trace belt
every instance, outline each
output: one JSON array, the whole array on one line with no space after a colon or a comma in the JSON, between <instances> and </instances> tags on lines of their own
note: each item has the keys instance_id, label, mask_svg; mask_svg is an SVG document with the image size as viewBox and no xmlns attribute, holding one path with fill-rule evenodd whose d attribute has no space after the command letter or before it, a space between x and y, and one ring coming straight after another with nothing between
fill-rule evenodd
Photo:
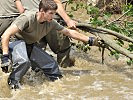
<instances>
[{"instance_id":1,"label":"belt","mask_svg":"<svg viewBox=\"0 0 133 100\"><path fill-rule=\"evenodd\" d=\"M17 16L8 16L6 17L0 17L0 19L4 19L13 18L19 17Z\"/></svg>"}]
</instances>

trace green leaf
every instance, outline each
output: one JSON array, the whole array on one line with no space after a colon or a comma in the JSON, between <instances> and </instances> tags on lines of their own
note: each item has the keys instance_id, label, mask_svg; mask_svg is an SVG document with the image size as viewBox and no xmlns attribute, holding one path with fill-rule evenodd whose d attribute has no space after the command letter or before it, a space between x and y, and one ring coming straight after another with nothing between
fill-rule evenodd
<instances>
[{"instance_id":1,"label":"green leaf","mask_svg":"<svg viewBox=\"0 0 133 100\"><path fill-rule=\"evenodd\" d=\"M110 53L113 57L114 55L117 60L118 60L120 56L119 53L120 52L115 51L111 51Z\"/></svg>"},{"instance_id":2,"label":"green leaf","mask_svg":"<svg viewBox=\"0 0 133 100\"><path fill-rule=\"evenodd\" d=\"M89 6L85 9L87 10L87 14L89 14L93 16L99 16L99 8L93 7L94 6Z\"/></svg>"},{"instance_id":3,"label":"green leaf","mask_svg":"<svg viewBox=\"0 0 133 100\"><path fill-rule=\"evenodd\" d=\"M71 17L72 19L73 15L74 14L69 13L69 15L68 13L69 17Z\"/></svg>"},{"instance_id":4,"label":"green leaf","mask_svg":"<svg viewBox=\"0 0 133 100\"><path fill-rule=\"evenodd\" d=\"M129 46L127 50L129 50L131 53L133 50L133 44L129 44Z\"/></svg>"},{"instance_id":5,"label":"green leaf","mask_svg":"<svg viewBox=\"0 0 133 100\"><path fill-rule=\"evenodd\" d=\"M121 39L117 39L117 44L121 46L121 48L124 44L124 43Z\"/></svg>"},{"instance_id":6,"label":"green leaf","mask_svg":"<svg viewBox=\"0 0 133 100\"><path fill-rule=\"evenodd\" d=\"M73 4L73 0L69 0L68 3L69 4Z\"/></svg>"},{"instance_id":7,"label":"green leaf","mask_svg":"<svg viewBox=\"0 0 133 100\"><path fill-rule=\"evenodd\" d=\"M117 60L118 60L120 56L119 55L117 52L115 55L114 55Z\"/></svg>"},{"instance_id":8,"label":"green leaf","mask_svg":"<svg viewBox=\"0 0 133 100\"><path fill-rule=\"evenodd\" d=\"M71 7L71 10L76 11L76 7Z\"/></svg>"},{"instance_id":9,"label":"green leaf","mask_svg":"<svg viewBox=\"0 0 133 100\"><path fill-rule=\"evenodd\" d=\"M110 24L107 28L117 32L120 32L120 27L119 27L115 24Z\"/></svg>"},{"instance_id":10,"label":"green leaf","mask_svg":"<svg viewBox=\"0 0 133 100\"><path fill-rule=\"evenodd\" d=\"M133 64L133 60L129 60L128 59L127 64L131 66Z\"/></svg>"}]
</instances>

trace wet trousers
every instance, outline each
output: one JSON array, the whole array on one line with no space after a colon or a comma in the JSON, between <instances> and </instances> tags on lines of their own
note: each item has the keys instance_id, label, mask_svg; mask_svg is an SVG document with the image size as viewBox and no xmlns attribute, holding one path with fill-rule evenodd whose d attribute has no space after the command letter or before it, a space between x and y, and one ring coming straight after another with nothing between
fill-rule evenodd
<instances>
[{"instance_id":1,"label":"wet trousers","mask_svg":"<svg viewBox=\"0 0 133 100\"><path fill-rule=\"evenodd\" d=\"M43 38L39 41L39 45L41 48L46 47L47 43L48 44L51 50L56 54L57 54L57 60L58 64L62 67L70 66L71 62L70 64L70 60L69 55L71 46L70 39L69 40L68 36L62 35L64 34L57 32L59 31L53 30L51 31Z\"/></svg>"},{"instance_id":2,"label":"wet trousers","mask_svg":"<svg viewBox=\"0 0 133 100\"><path fill-rule=\"evenodd\" d=\"M59 78L62 77L62 76L59 69L57 62L49 55L43 50L37 46L35 45L31 45L30 53L29 51L27 54L27 47L24 41L22 40L19 40L15 41L11 43L10 43L9 47L12 59L12 61L13 65L11 74L9 75L9 79L13 80L20 81L21 79L25 74L28 70L32 64L33 63L38 67L43 70L44 74L51 80L54 81L54 80Z\"/></svg>"}]
</instances>

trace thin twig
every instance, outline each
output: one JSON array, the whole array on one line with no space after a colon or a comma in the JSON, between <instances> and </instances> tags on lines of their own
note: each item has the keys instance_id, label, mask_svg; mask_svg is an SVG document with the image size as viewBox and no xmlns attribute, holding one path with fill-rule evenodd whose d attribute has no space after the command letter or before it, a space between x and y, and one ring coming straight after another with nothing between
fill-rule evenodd
<instances>
[{"instance_id":1,"label":"thin twig","mask_svg":"<svg viewBox=\"0 0 133 100\"><path fill-rule=\"evenodd\" d=\"M120 19L132 9L130 9L127 11L118 18L115 20L105 25L104 27L109 25L119 20Z\"/></svg>"}]
</instances>

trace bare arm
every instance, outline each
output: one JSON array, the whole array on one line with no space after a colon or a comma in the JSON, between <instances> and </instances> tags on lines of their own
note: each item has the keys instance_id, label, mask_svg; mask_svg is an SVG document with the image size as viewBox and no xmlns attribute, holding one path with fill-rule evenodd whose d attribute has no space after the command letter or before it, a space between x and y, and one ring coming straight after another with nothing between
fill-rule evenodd
<instances>
[{"instance_id":1,"label":"bare arm","mask_svg":"<svg viewBox=\"0 0 133 100\"><path fill-rule=\"evenodd\" d=\"M24 13L25 10L20 0L15 0L16 6L20 14Z\"/></svg>"},{"instance_id":2,"label":"bare arm","mask_svg":"<svg viewBox=\"0 0 133 100\"><path fill-rule=\"evenodd\" d=\"M67 14L64 9L62 4L60 0L54 0L58 6L57 12L64 20L67 24L68 27L77 27L75 26L76 22L77 21L73 21Z\"/></svg>"},{"instance_id":3,"label":"bare arm","mask_svg":"<svg viewBox=\"0 0 133 100\"><path fill-rule=\"evenodd\" d=\"M11 26L5 31L1 37L2 38L1 43L2 41L2 47L3 55L6 54L8 54L9 50L8 51L9 47L9 40L11 36L20 31L16 25L13 25Z\"/></svg>"},{"instance_id":4,"label":"bare arm","mask_svg":"<svg viewBox=\"0 0 133 100\"><path fill-rule=\"evenodd\" d=\"M65 28L64 29L59 32L61 32L65 35L77 40L87 43L89 38L88 36L82 34L77 31Z\"/></svg>"}]
</instances>

